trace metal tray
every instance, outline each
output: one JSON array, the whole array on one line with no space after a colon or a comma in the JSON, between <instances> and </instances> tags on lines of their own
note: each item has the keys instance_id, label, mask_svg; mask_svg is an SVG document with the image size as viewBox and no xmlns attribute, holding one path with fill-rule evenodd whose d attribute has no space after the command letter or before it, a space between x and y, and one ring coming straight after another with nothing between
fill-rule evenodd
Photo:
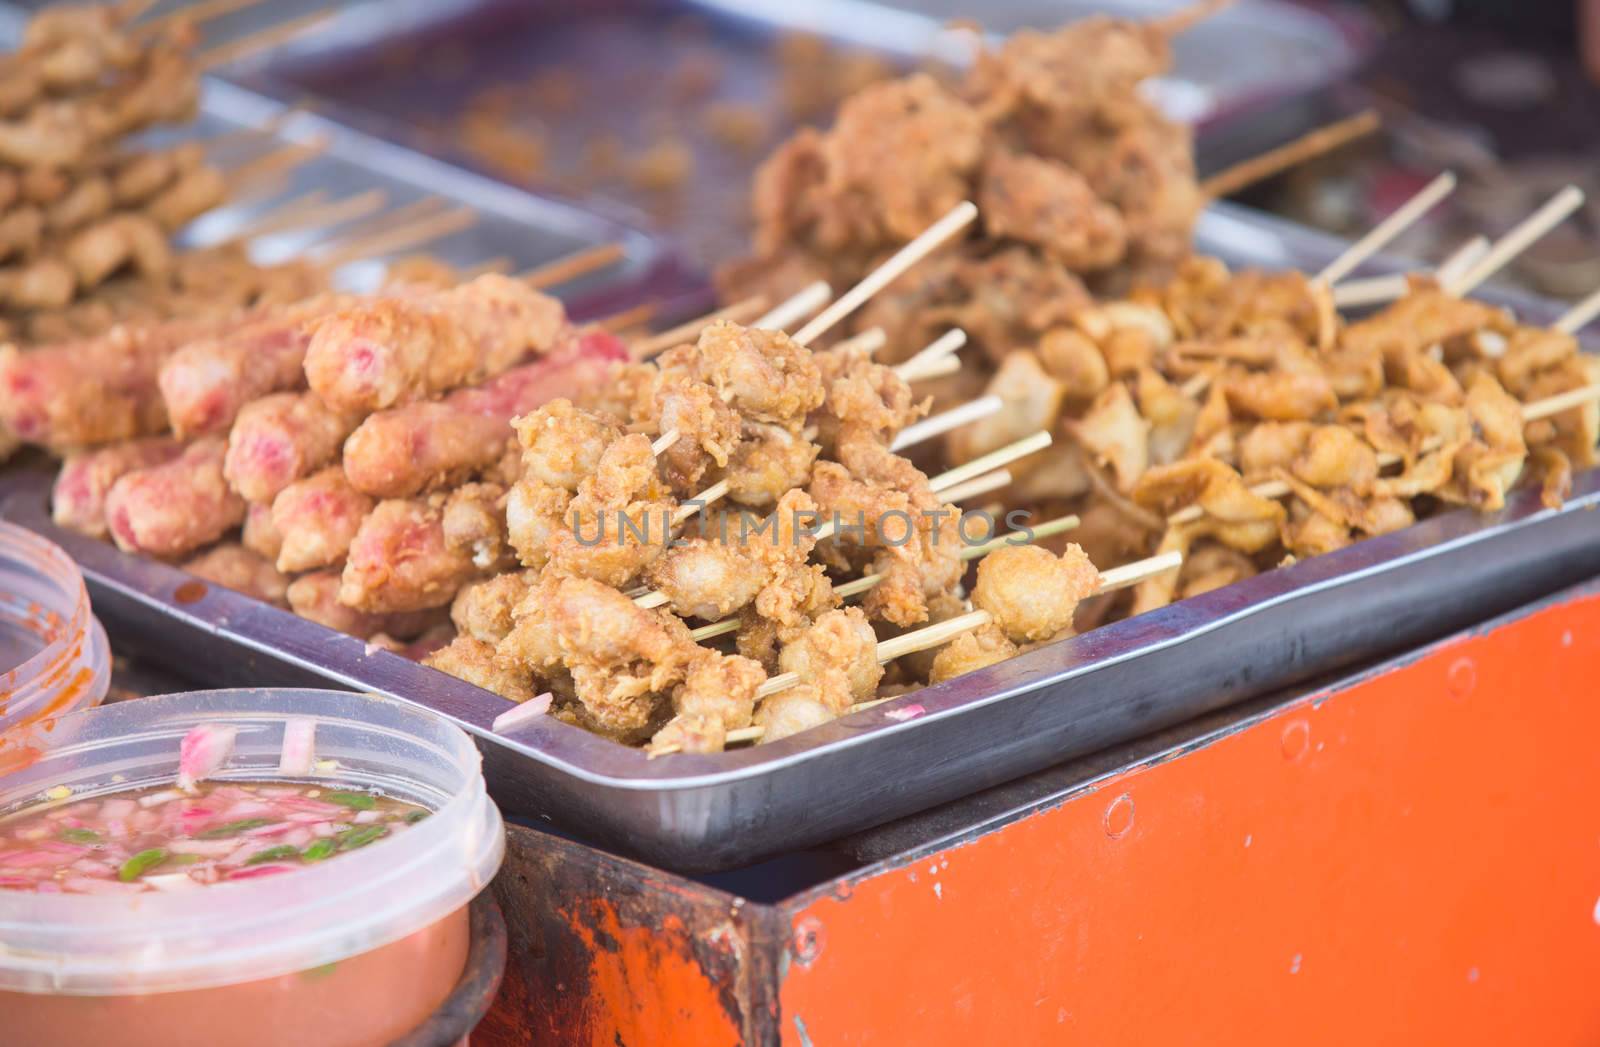
<instances>
[{"instance_id":1,"label":"metal tray","mask_svg":"<svg viewBox=\"0 0 1600 1047\"><path fill-rule=\"evenodd\" d=\"M388 210L431 196L474 209L478 217L473 226L415 249L464 267L504 255L520 271L590 247L616 243L626 252L622 262L557 289L577 318L590 319L650 299L665 313L695 308L704 300L704 282L664 241L645 231L643 218L622 208L579 207L494 180L302 110L282 119L288 107L281 102L212 77L205 77L198 121L182 128L162 128L139 136L136 143L150 147L195 138L208 139L245 129L277 125L247 157L293 143L326 142L326 149L294 170L286 182L208 213L185 229L185 238L195 245L222 241L263 213L303 193L321 189L333 200L376 188L385 191ZM258 261L280 261L301 253L321 237L316 231L294 231L252 240ZM370 290L382 279L381 263L347 265L338 272L339 282L353 290ZM26 13L14 5L0 3L0 46L12 46L19 37ZM272 11L272 23L288 17L276 3L250 9Z\"/></svg>"},{"instance_id":2,"label":"metal tray","mask_svg":"<svg viewBox=\"0 0 1600 1047\"><path fill-rule=\"evenodd\" d=\"M962 0L588 0L579 4L536 0L462 0L428 5L351 1L330 25L227 72L251 88L285 99L306 99L338 121L487 172L456 140L469 100L485 88L511 89L542 74L561 76L575 88L569 106L545 111L524 91L504 119L520 129L538 128L548 146L546 170L525 184L596 207L632 206L704 266L739 255L746 246L747 193L756 163L799 125L778 103L783 68L773 59L773 45L789 33L811 33L852 58L873 58L902 73L929 59L960 62L967 49L943 28L951 18L977 16L989 32L1005 33L1027 25L1048 29L1097 12L1142 19L1176 8L1179 0L1022 0L977 4ZM1147 85L1166 112L1197 128L1202 162L1216 167L1276 145L1316 122L1315 96L1345 79L1371 53L1373 37L1361 18L1270 0L1248 0L1194 28L1176 42L1174 72ZM643 191L618 178L592 177L578 160L600 134L615 137L630 154L667 136L688 146L695 162L688 183L673 193ZM731 149L708 134L701 118L713 102L753 103L766 118L766 139L754 152ZM688 92L683 73L703 70L709 81ZM832 105L800 122L831 121ZM245 24L264 14L236 16ZM281 0L300 5L324 0Z\"/></svg>"},{"instance_id":3,"label":"metal tray","mask_svg":"<svg viewBox=\"0 0 1600 1047\"><path fill-rule=\"evenodd\" d=\"M64 547L85 572L96 611L116 641L212 685L335 683L415 702L452 717L479 737L493 794L510 813L533 816L604 845L674 869L719 870L839 837L1185 721L1208 711L1437 638L1600 572L1600 469L1581 474L1561 511L1543 509L1534 490L1521 492L1497 515L1455 512L1105 627L770 745L657 760L550 719L501 738L486 728L508 704L487 692L235 593L201 584L173 567L119 553L113 546L54 528L44 510L51 473L40 469L9 478L0 516L33 529ZM915 703L923 714L902 722L896 715Z\"/></svg>"}]
</instances>

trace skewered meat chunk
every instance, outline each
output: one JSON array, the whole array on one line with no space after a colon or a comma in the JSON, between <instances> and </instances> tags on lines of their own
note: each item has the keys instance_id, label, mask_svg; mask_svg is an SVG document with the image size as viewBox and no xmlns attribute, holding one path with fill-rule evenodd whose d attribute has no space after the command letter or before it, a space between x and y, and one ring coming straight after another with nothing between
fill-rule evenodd
<instances>
[{"instance_id":1,"label":"skewered meat chunk","mask_svg":"<svg viewBox=\"0 0 1600 1047\"><path fill-rule=\"evenodd\" d=\"M380 633L401 639L410 639L438 625L445 615L437 608L417 611L390 613L370 613L357 610L340 602L339 595L342 585L341 572L335 568L303 574L290 583L286 594L290 607L298 616L349 635L365 637Z\"/></svg>"},{"instance_id":2,"label":"skewered meat chunk","mask_svg":"<svg viewBox=\"0 0 1600 1047\"><path fill-rule=\"evenodd\" d=\"M1053 430L1068 388L1044 370L1038 355L1026 350L1016 350L1006 356L990 380L985 394L1001 397L1004 406L998 411L952 431L946 441L949 459L956 464L966 462L1042 430ZM1011 465L1012 473L1019 473L1042 461L1036 456Z\"/></svg>"},{"instance_id":3,"label":"skewered meat chunk","mask_svg":"<svg viewBox=\"0 0 1600 1047\"><path fill-rule=\"evenodd\" d=\"M501 570L510 566L509 547L506 525L506 488L499 484L490 482L476 482L463 485L449 492L445 500L442 522L445 544L449 549L468 552L475 566L485 571Z\"/></svg>"},{"instance_id":4,"label":"skewered meat chunk","mask_svg":"<svg viewBox=\"0 0 1600 1047\"><path fill-rule=\"evenodd\" d=\"M550 560L549 543L552 535L569 525L568 508L572 500L572 493L562 487L525 477L514 485L507 497L506 518L508 540L523 565L530 568L541 568Z\"/></svg>"},{"instance_id":5,"label":"skewered meat chunk","mask_svg":"<svg viewBox=\"0 0 1600 1047\"><path fill-rule=\"evenodd\" d=\"M76 343L35 349L22 354L13 347L0 348L0 420L23 440L59 451L161 432L166 426L165 410L156 389L156 375L162 360L181 344L210 330L205 321L175 321L153 327L116 327L105 335Z\"/></svg>"},{"instance_id":6,"label":"skewered meat chunk","mask_svg":"<svg viewBox=\"0 0 1600 1047\"><path fill-rule=\"evenodd\" d=\"M1259 552L1274 541L1286 511L1281 504L1252 493L1235 470L1217 459L1201 458L1183 460L1148 471L1133 491L1133 496L1138 505L1167 513L1190 504L1197 505L1206 515L1196 528L1211 533L1226 545L1247 553Z\"/></svg>"},{"instance_id":7,"label":"skewered meat chunk","mask_svg":"<svg viewBox=\"0 0 1600 1047\"><path fill-rule=\"evenodd\" d=\"M280 536L280 547L276 562L279 571L294 573L338 564L344 560L363 520L375 505L374 499L354 489L338 466L331 466L306 479L291 484L276 496L272 504L272 527Z\"/></svg>"},{"instance_id":8,"label":"skewered meat chunk","mask_svg":"<svg viewBox=\"0 0 1600 1047\"><path fill-rule=\"evenodd\" d=\"M842 676L849 700L846 705L872 698L885 671L877 658L877 638L865 614L857 607L827 611L818 617L812 625L780 651L779 666L783 672L794 672L802 682L815 682L834 672Z\"/></svg>"},{"instance_id":9,"label":"skewered meat chunk","mask_svg":"<svg viewBox=\"0 0 1600 1047\"><path fill-rule=\"evenodd\" d=\"M1129 493L1149 466L1149 424L1140 414L1126 385L1118 382L1110 385L1095 400L1083 417L1070 423L1069 431L1095 462L1109 469L1118 490Z\"/></svg>"},{"instance_id":10,"label":"skewered meat chunk","mask_svg":"<svg viewBox=\"0 0 1600 1047\"><path fill-rule=\"evenodd\" d=\"M835 675L821 684L802 683L766 697L754 714L754 722L763 728L760 744L770 744L829 722L839 715L837 710L849 707L847 699L841 706L840 676Z\"/></svg>"},{"instance_id":11,"label":"skewered meat chunk","mask_svg":"<svg viewBox=\"0 0 1600 1047\"><path fill-rule=\"evenodd\" d=\"M812 467L820 451L817 445L783 427L763 423L745 422L742 428L742 437L730 456L724 478L729 482L729 499L742 505L758 509L771 507L786 493L809 482Z\"/></svg>"},{"instance_id":12,"label":"skewered meat chunk","mask_svg":"<svg viewBox=\"0 0 1600 1047\"><path fill-rule=\"evenodd\" d=\"M647 585L667 597L673 612L684 618L695 617L710 621L718 620L751 603L767 582L767 572L762 563L753 557L743 545L697 536L670 548L650 565L645 574Z\"/></svg>"},{"instance_id":13,"label":"skewered meat chunk","mask_svg":"<svg viewBox=\"0 0 1600 1047\"><path fill-rule=\"evenodd\" d=\"M535 691L528 674L510 669L496 659L494 645L468 636L458 636L448 645L424 658L422 663L520 704L535 697Z\"/></svg>"},{"instance_id":14,"label":"skewered meat chunk","mask_svg":"<svg viewBox=\"0 0 1600 1047\"><path fill-rule=\"evenodd\" d=\"M376 410L420 399L463 385L477 383L507 370L527 356L548 352L566 327L563 305L511 278L491 273L450 289L406 297L382 297L327 316L315 325L304 366L310 386L330 407Z\"/></svg>"},{"instance_id":15,"label":"skewered meat chunk","mask_svg":"<svg viewBox=\"0 0 1600 1047\"><path fill-rule=\"evenodd\" d=\"M756 691L766 679L766 673L760 664L745 657L704 651L692 659L683 681L672 692L673 719L652 736L652 749L673 746L684 752L716 752L724 750L727 730L749 725L754 711Z\"/></svg>"},{"instance_id":16,"label":"skewered meat chunk","mask_svg":"<svg viewBox=\"0 0 1600 1047\"><path fill-rule=\"evenodd\" d=\"M748 328L726 321L717 321L703 329L696 347L697 378L710 384L721 399L746 419L799 430L808 414L822 405L825 397L821 373L809 352L782 332Z\"/></svg>"},{"instance_id":17,"label":"skewered meat chunk","mask_svg":"<svg viewBox=\"0 0 1600 1047\"><path fill-rule=\"evenodd\" d=\"M1081 175L1059 162L1004 150L993 151L984 164L977 203L990 236L1013 239L1038 247L1075 271L1087 272L1112 266L1125 256L1127 235L1120 212L1102 201Z\"/></svg>"},{"instance_id":18,"label":"skewered meat chunk","mask_svg":"<svg viewBox=\"0 0 1600 1047\"><path fill-rule=\"evenodd\" d=\"M1377 477L1378 465L1376 452L1352 431L1341 426L1322 426L1310 431L1304 449L1294 460L1291 467L1295 476L1306 483L1319 488L1349 487L1359 493L1370 490Z\"/></svg>"},{"instance_id":19,"label":"skewered meat chunk","mask_svg":"<svg viewBox=\"0 0 1600 1047\"><path fill-rule=\"evenodd\" d=\"M221 543L183 564L184 571L226 588L276 606L287 606L286 597L289 579L263 556L237 543Z\"/></svg>"},{"instance_id":20,"label":"skewered meat chunk","mask_svg":"<svg viewBox=\"0 0 1600 1047\"><path fill-rule=\"evenodd\" d=\"M275 315L248 322L213 338L190 343L175 351L161 366L159 383L171 425L181 435L203 434L228 429L244 405L272 393L298 388L303 382L303 362L309 339L302 325L349 303L349 296L321 296L277 311Z\"/></svg>"},{"instance_id":21,"label":"skewered meat chunk","mask_svg":"<svg viewBox=\"0 0 1600 1047\"><path fill-rule=\"evenodd\" d=\"M130 472L170 461L182 452L182 444L167 437L151 437L75 454L68 457L61 467L52 491L52 518L57 525L94 537L105 537L109 533L104 509L107 495L118 479Z\"/></svg>"},{"instance_id":22,"label":"skewered meat chunk","mask_svg":"<svg viewBox=\"0 0 1600 1047\"><path fill-rule=\"evenodd\" d=\"M1069 543L1059 557L1035 545L1004 546L981 559L972 598L975 606L990 613L1007 638L1016 643L1043 641L1070 627L1078 604L1099 589L1100 575L1079 546Z\"/></svg>"},{"instance_id":23,"label":"skewered meat chunk","mask_svg":"<svg viewBox=\"0 0 1600 1047\"><path fill-rule=\"evenodd\" d=\"M1017 645L1010 640L1002 629L992 623L979 629L964 633L940 649L934 658L928 679L930 684L940 683L1015 657L1019 652Z\"/></svg>"},{"instance_id":24,"label":"skewered meat chunk","mask_svg":"<svg viewBox=\"0 0 1600 1047\"><path fill-rule=\"evenodd\" d=\"M537 574L533 570L505 573L464 586L451 605L451 620L461 635L496 645L510 633L515 623L513 612L537 582Z\"/></svg>"},{"instance_id":25,"label":"skewered meat chunk","mask_svg":"<svg viewBox=\"0 0 1600 1047\"><path fill-rule=\"evenodd\" d=\"M75 232L66 242L63 249L63 259L73 273L80 288L97 287L126 266L140 275L155 280L166 280L174 264L173 251L164 232L149 218L139 214L119 213Z\"/></svg>"},{"instance_id":26,"label":"skewered meat chunk","mask_svg":"<svg viewBox=\"0 0 1600 1047\"><path fill-rule=\"evenodd\" d=\"M106 515L111 535L121 549L165 558L182 555L211 542L244 521L246 504L227 486L222 469L225 444L215 437L194 441L175 459L125 474L112 487L106 498Z\"/></svg>"},{"instance_id":27,"label":"skewered meat chunk","mask_svg":"<svg viewBox=\"0 0 1600 1047\"><path fill-rule=\"evenodd\" d=\"M227 180L221 171L209 165L203 165L184 172L171 184L146 203L144 211L168 232L175 232L203 214L222 204L228 196Z\"/></svg>"},{"instance_id":28,"label":"skewered meat chunk","mask_svg":"<svg viewBox=\"0 0 1600 1047\"><path fill-rule=\"evenodd\" d=\"M697 490L709 469L726 467L741 432L740 415L722 399L710 385L693 379L672 377L664 381L659 391L656 423L662 432L676 430L679 436L660 456L664 476L676 494L686 496Z\"/></svg>"},{"instance_id":29,"label":"skewered meat chunk","mask_svg":"<svg viewBox=\"0 0 1600 1047\"><path fill-rule=\"evenodd\" d=\"M595 473L581 483L565 513L569 526L553 530L546 542L550 564L565 573L591 578L618 587L626 586L664 550L670 530L673 510L670 494L656 476L656 464L649 439L641 434L629 434L612 443L602 455Z\"/></svg>"},{"instance_id":30,"label":"skewered meat chunk","mask_svg":"<svg viewBox=\"0 0 1600 1047\"><path fill-rule=\"evenodd\" d=\"M611 340L580 339L534 363L515 368L479 386L458 390L439 401L406 405L370 415L347 440L344 449L345 470L356 488L379 497L400 497L450 485L484 469L499 458L512 431L512 418L528 413L558 394L572 394L588 383L600 381L613 359Z\"/></svg>"},{"instance_id":31,"label":"skewered meat chunk","mask_svg":"<svg viewBox=\"0 0 1600 1047\"><path fill-rule=\"evenodd\" d=\"M526 478L574 492L584 478L595 473L607 448L622 435L616 425L599 413L575 406L570 399L556 398L526 415L513 419L512 425L522 450L522 467Z\"/></svg>"},{"instance_id":32,"label":"skewered meat chunk","mask_svg":"<svg viewBox=\"0 0 1600 1047\"><path fill-rule=\"evenodd\" d=\"M462 586L483 572L473 561L470 550L449 548L443 530L444 498L436 495L425 499L394 499L382 501L365 518L350 545L338 595L339 601L350 608L373 613L415 611L447 606Z\"/></svg>"},{"instance_id":33,"label":"skewered meat chunk","mask_svg":"<svg viewBox=\"0 0 1600 1047\"><path fill-rule=\"evenodd\" d=\"M266 396L242 407L230 431L224 469L229 483L241 496L253 502L269 502L286 487L336 459L341 445L360 419L358 412L340 412L329 408L313 394L287 392Z\"/></svg>"}]
</instances>

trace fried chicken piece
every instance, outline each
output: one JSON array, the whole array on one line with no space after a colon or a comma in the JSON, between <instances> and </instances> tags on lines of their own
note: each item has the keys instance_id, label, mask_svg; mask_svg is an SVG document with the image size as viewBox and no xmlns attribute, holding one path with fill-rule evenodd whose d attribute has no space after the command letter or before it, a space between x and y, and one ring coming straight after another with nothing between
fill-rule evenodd
<instances>
[{"instance_id":1,"label":"fried chicken piece","mask_svg":"<svg viewBox=\"0 0 1600 1047\"><path fill-rule=\"evenodd\" d=\"M1139 371L1135 389L1140 414L1151 424L1147 443L1152 464L1158 465L1167 464L1184 455L1193 440L1201 408L1180 389L1169 382L1153 368L1147 367Z\"/></svg>"},{"instance_id":2,"label":"fried chicken piece","mask_svg":"<svg viewBox=\"0 0 1600 1047\"><path fill-rule=\"evenodd\" d=\"M802 683L819 683L829 672L843 675L849 698L847 705L871 699L885 671L877 658L877 638L866 616L859 608L849 607L824 613L807 629L782 648L779 655L780 671L796 673Z\"/></svg>"},{"instance_id":3,"label":"fried chicken piece","mask_svg":"<svg viewBox=\"0 0 1600 1047\"><path fill-rule=\"evenodd\" d=\"M1082 176L1060 162L1000 149L991 153L983 164L977 200L989 236L1019 240L1036 246L1076 272L1090 272L1116 264L1126 252L1127 234L1120 212L1100 199Z\"/></svg>"},{"instance_id":4,"label":"fried chicken piece","mask_svg":"<svg viewBox=\"0 0 1600 1047\"><path fill-rule=\"evenodd\" d=\"M973 605L992 614L996 625L1015 643L1043 640L1071 626L1077 604L1095 592L1101 583L1099 573L1079 546L1069 543L1059 557L1040 547L1028 545L1002 547L981 559L973 592Z\"/></svg>"},{"instance_id":5,"label":"fried chicken piece","mask_svg":"<svg viewBox=\"0 0 1600 1047\"><path fill-rule=\"evenodd\" d=\"M822 685L802 684L788 688L764 699L756 710L753 719L764 731L759 744L770 744L828 722L837 717L838 689L841 685L841 678L836 674Z\"/></svg>"},{"instance_id":6,"label":"fried chicken piece","mask_svg":"<svg viewBox=\"0 0 1600 1047\"><path fill-rule=\"evenodd\" d=\"M746 421L742 427L742 437L729 458L724 478L729 484L729 498L739 504L759 509L772 506L788 491L809 484L812 467L821 450L816 444L781 426Z\"/></svg>"},{"instance_id":7,"label":"fried chicken piece","mask_svg":"<svg viewBox=\"0 0 1600 1047\"><path fill-rule=\"evenodd\" d=\"M507 489L502 485L491 482L477 482L460 485L445 496L441 526L447 548L468 553L476 567L483 571L499 571L512 566L506 527L506 509Z\"/></svg>"},{"instance_id":8,"label":"fried chicken piece","mask_svg":"<svg viewBox=\"0 0 1600 1047\"><path fill-rule=\"evenodd\" d=\"M1200 546L1186 554L1182 570L1180 600L1193 597L1253 576L1257 573L1254 563L1240 552L1218 543L1202 542Z\"/></svg>"},{"instance_id":9,"label":"fried chicken piece","mask_svg":"<svg viewBox=\"0 0 1600 1047\"><path fill-rule=\"evenodd\" d=\"M1134 500L1141 506L1169 514L1192 503L1206 514L1195 530L1212 534L1226 545L1247 553L1259 552L1276 540L1285 511L1281 504L1252 493L1235 470L1217 459L1201 458L1184 460L1149 470L1132 492Z\"/></svg>"},{"instance_id":10,"label":"fried chicken piece","mask_svg":"<svg viewBox=\"0 0 1600 1047\"><path fill-rule=\"evenodd\" d=\"M447 646L424 658L422 664L446 673L520 704L535 697L536 691L528 674L508 668L495 658L495 649L492 644L467 636L458 636Z\"/></svg>"},{"instance_id":11,"label":"fried chicken piece","mask_svg":"<svg viewBox=\"0 0 1600 1047\"><path fill-rule=\"evenodd\" d=\"M568 509L573 495L562 487L525 477L513 486L508 495L506 509L506 519L508 540L523 565L530 568L542 568L549 560L549 542L552 535L568 525Z\"/></svg>"},{"instance_id":12,"label":"fried chicken piece","mask_svg":"<svg viewBox=\"0 0 1600 1047\"><path fill-rule=\"evenodd\" d=\"M747 420L779 425L798 432L808 414L823 405L825 397L821 373L810 352L781 332L746 328L728 321L718 321L704 328L696 345L698 377L712 386L719 397Z\"/></svg>"},{"instance_id":13,"label":"fried chicken piece","mask_svg":"<svg viewBox=\"0 0 1600 1047\"><path fill-rule=\"evenodd\" d=\"M964 633L940 649L934 658L928 678L929 685L943 682L1012 658L1019 653L1019 649L1000 627L992 623L975 630Z\"/></svg>"},{"instance_id":14,"label":"fried chicken piece","mask_svg":"<svg viewBox=\"0 0 1600 1047\"><path fill-rule=\"evenodd\" d=\"M1290 422L1262 422L1252 427L1238 442L1239 469L1245 478L1254 479L1267 475L1277 468L1288 468L1305 450L1315 426L1307 421Z\"/></svg>"},{"instance_id":15,"label":"fried chicken piece","mask_svg":"<svg viewBox=\"0 0 1600 1047\"><path fill-rule=\"evenodd\" d=\"M1347 327L1341 338L1343 344L1380 354L1387 361L1423 354L1434 345L1447 346L1451 343L1488 330L1509 336L1516 325L1507 310L1471 299L1455 298L1432 284L1413 277L1410 292L1383 309Z\"/></svg>"},{"instance_id":16,"label":"fried chicken piece","mask_svg":"<svg viewBox=\"0 0 1600 1047\"><path fill-rule=\"evenodd\" d=\"M826 206L841 198L876 218L881 227L877 242L906 243L967 197L969 179L981 159L983 127L979 115L930 76L921 74L869 86L842 103L833 129L820 143Z\"/></svg>"},{"instance_id":17,"label":"fried chicken piece","mask_svg":"<svg viewBox=\"0 0 1600 1047\"><path fill-rule=\"evenodd\" d=\"M550 563L563 572L597 580L619 587L626 586L661 554L669 540L674 506L669 492L658 478L650 440L642 434L630 434L615 441L603 451L594 473L581 482L564 515L569 526L553 530L545 541Z\"/></svg>"},{"instance_id":18,"label":"fried chicken piece","mask_svg":"<svg viewBox=\"0 0 1600 1047\"><path fill-rule=\"evenodd\" d=\"M751 557L742 545L700 537L685 540L669 549L649 566L645 575L647 585L668 598L671 609L682 617L716 621L750 604L768 581L767 572L763 564Z\"/></svg>"},{"instance_id":19,"label":"fried chicken piece","mask_svg":"<svg viewBox=\"0 0 1600 1047\"><path fill-rule=\"evenodd\" d=\"M1532 383L1539 374L1576 357L1579 351L1577 341L1573 336L1553 329L1522 326L1512 332L1504 354L1495 362L1497 376L1506 389L1525 401L1532 399L1530 395Z\"/></svg>"},{"instance_id":20,"label":"fried chicken piece","mask_svg":"<svg viewBox=\"0 0 1600 1047\"><path fill-rule=\"evenodd\" d=\"M575 406L569 399L555 399L512 421L522 452L523 469L527 477L574 492L582 480L596 472L602 455L621 435L620 429L602 414Z\"/></svg>"},{"instance_id":21,"label":"fried chicken piece","mask_svg":"<svg viewBox=\"0 0 1600 1047\"><path fill-rule=\"evenodd\" d=\"M651 750L673 747L686 752L719 752L725 747L726 731L750 725L754 710L756 692L768 676L759 663L738 655L726 655L711 651L702 651L692 659L683 681L672 692L673 719L652 737Z\"/></svg>"},{"instance_id":22,"label":"fried chicken piece","mask_svg":"<svg viewBox=\"0 0 1600 1047\"><path fill-rule=\"evenodd\" d=\"M1110 385L1096 399L1084 416L1070 423L1067 430L1097 464L1110 469L1117 488L1125 493L1131 491L1149 466L1149 423L1140 415L1127 386L1119 382Z\"/></svg>"},{"instance_id":23,"label":"fried chicken piece","mask_svg":"<svg viewBox=\"0 0 1600 1047\"><path fill-rule=\"evenodd\" d=\"M1059 381L1063 397L1071 401L1082 402L1098 396L1109 384L1110 373L1104 356L1097 344L1081 331L1072 328L1058 327L1046 332L1040 342L1037 353L1040 364L1047 373Z\"/></svg>"},{"instance_id":24,"label":"fried chicken piece","mask_svg":"<svg viewBox=\"0 0 1600 1047\"><path fill-rule=\"evenodd\" d=\"M223 587L276 606L287 606L286 597L289 579L267 559L237 543L219 543L200 555L182 564L183 569L189 573Z\"/></svg>"},{"instance_id":25,"label":"fried chicken piece","mask_svg":"<svg viewBox=\"0 0 1600 1047\"><path fill-rule=\"evenodd\" d=\"M527 570L503 573L463 587L451 605L451 620L461 635L496 645L510 633L515 624L513 611L527 596L537 582L537 572Z\"/></svg>"},{"instance_id":26,"label":"fried chicken piece","mask_svg":"<svg viewBox=\"0 0 1600 1047\"><path fill-rule=\"evenodd\" d=\"M241 532L241 545L275 564L282 545L282 536L272 524L271 503L250 503L246 512L246 516Z\"/></svg>"},{"instance_id":27,"label":"fried chicken piece","mask_svg":"<svg viewBox=\"0 0 1600 1047\"><path fill-rule=\"evenodd\" d=\"M1303 451L1294 459L1290 468L1295 476L1314 487L1323 488L1348 487L1360 494L1369 491L1377 478L1378 465L1376 452L1352 431L1342 426L1331 425L1317 427L1309 433Z\"/></svg>"},{"instance_id":28,"label":"fried chicken piece","mask_svg":"<svg viewBox=\"0 0 1600 1047\"><path fill-rule=\"evenodd\" d=\"M660 387L655 417L661 433L676 429L679 438L659 455L663 474L673 491L683 497L696 493L709 470L726 467L741 434L740 415L722 399L711 385L694 379L675 380L668 378Z\"/></svg>"}]
</instances>

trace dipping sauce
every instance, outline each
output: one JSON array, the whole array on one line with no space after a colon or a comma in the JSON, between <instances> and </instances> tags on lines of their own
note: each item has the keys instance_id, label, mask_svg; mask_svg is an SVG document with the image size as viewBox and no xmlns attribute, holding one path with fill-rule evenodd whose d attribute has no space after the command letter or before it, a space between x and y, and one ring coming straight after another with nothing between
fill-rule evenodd
<instances>
[{"instance_id":1,"label":"dipping sauce","mask_svg":"<svg viewBox=\"0 0 1600 1047\"><path fill-rule=\"evenodd\" d=\"M377 793L319 783L200 782L189 792L169 786L153 786L55 806L35 807L0 820L0 889L53 893L98 894L180 890L282 874L310 864L324 862L401 833L428 815L427 809Z\"/></svg>"}]
</instances>

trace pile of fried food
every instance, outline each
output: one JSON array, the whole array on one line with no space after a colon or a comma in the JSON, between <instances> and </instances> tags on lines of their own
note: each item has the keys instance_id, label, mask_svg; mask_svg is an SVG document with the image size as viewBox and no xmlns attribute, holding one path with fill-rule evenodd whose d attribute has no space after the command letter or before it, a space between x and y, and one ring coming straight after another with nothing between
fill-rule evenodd
<instances>
[{"instance_id":1,"label":"pile of fried food","mask_svg":"<svg viewBox=\"0 0 1600 1047\"><path fill-rule=\"evenodd\" d=\"M129 145L129 138L153 126L192 122L196 114L200 86L192 55L196 34L183 19L166 19L143 26L131 25L132 10L117 6L66 6L40 11L27 24L20 49L0 60L0 321L0 338L47 339L80 330L94 316L105 326L123 309L148 316L139 291L168 282L176 262L168 238L191 220L222 202L228 188L222 172L208 164L198 144L151 150ZM69 313L67 308L99 290L98 299ZM105 285L117 275L129 276L118 288Z\"/></svg>"},{"instance_id":2,"label":"pile of fried food","mask_svg":"<svg viewBox=\"0 0 1600 1047\"><path fill-rule=\"evenodd\" d=\"M831 131L804 129L778 148L757 173L752 199L755 224L752 255L722 268L717 283L730 300L760 289L781 296L814 279L846 287L962 199L978 203L981 232L905 276L858 315L857 328L881 327L888 336L884 359L901 360L948 326L960 327L996 361L1013 347L1028 346L1095 295L1122 293L1132 285L1167 279L1190 252L1193 224L1205 200L1195 180L1190 132L1163 115L1139 90L1140 83L1171 68L1171 38L1208 10L1200 6L1151 23L1089 17L1051 33L1017 31L997 51L979 50L963 82L950 88L926 73L870 85L843 102Z\"/></svg>"}]
</instances>

